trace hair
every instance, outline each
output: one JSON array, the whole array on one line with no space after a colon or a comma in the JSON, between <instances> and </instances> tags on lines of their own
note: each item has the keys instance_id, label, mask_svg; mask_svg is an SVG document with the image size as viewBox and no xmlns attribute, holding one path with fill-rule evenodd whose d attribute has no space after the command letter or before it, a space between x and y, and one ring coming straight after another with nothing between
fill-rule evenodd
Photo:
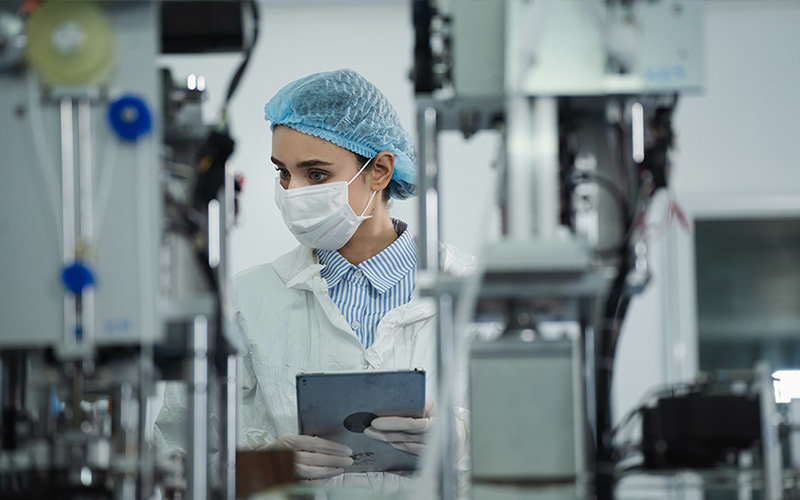
<instances>
[{"instance_id":1,"label":"hair","mask_svg":"<svg viewBox=\"0 0 800 500\"><path fill-rule=\"evenodd\" d=\"M382 194L382 200L387 204L390 199L390 195L391 193L390 186L391 182L383 189ZM371 159L360 155L356 153L352 152L361 166ZM368 171L372 169L374 165L371 162L364 171Z\"/></svg>"}]
</instances>

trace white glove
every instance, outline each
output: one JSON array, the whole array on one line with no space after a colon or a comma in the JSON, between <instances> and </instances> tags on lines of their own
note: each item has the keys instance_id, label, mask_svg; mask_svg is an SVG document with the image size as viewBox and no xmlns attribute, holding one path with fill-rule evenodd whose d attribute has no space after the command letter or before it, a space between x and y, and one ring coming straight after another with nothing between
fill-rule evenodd
<instances>
[{"instance_id":1,"label":"white glove","mask_svg":"<svg viewBox=\"0 0 800 500\"><path fill-rule=\"evenodd\" d=\"M353 452L349 447L319 437L288 433L280 436L271 447L289 449L295 451L295 472L300 479L323 479L332 477L343 473L345 468L353 464L351 456Z\"/></svg>"},{"instance_id":2,"label":"white glove","mask_svg":"<svg viewBox=\"0 0 800 500\"><path fill-rule=\"evenodd\" d=\"M375 418L369 427L364 430L364 435L376 440L389 443L395 448L416 457L420 456L424 452L426 434L433 420L432 413L432 403L427 403L425 417L420 418L408 417L398 417L392 416Z\"/></svg>"}]
</instances>

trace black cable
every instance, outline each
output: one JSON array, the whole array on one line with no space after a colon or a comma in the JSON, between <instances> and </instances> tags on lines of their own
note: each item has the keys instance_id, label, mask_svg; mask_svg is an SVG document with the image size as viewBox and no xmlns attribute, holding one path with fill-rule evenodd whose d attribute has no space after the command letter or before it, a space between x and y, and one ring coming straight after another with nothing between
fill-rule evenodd
<instances>
[{"instance_id":1,"label":"black cable","mask_svg":"<svg viewBox=\"0 0 800 500\"><path fill-rule=\"evenodd\" d=\"M606 178L596 174L586 173L583 173L572 176L573 187L582 184L592 183L603 189L609 194L616 204L620 215L620 223L623 233L619 243L605 248L593 249L594 253L602 257L606 257L619 252L620 247L626 243L630 236L626 230L629 224L628 222L629 204L625 195L614 182Z\"/></svg>"},{"instance_id":2,"label":"black cable","mask_svg":"<svg viewBox=\"0 0 800 500\"><path fill-rule=\"evenodd\" d=\"M597 499L612 499L614 486L614 465L616 461L612 440L613 434L610 401L611 384L613 371L613 361L622 321L627 311L629 298L625 292L627 276L632 266L632 258L629 241L633 233L635 210L631 210L628 196L612 181L596 174L582 173L573 178L575 184L592 182L609 194L618 206L622 234L620 243L609 248L596 250L596 254L619 254L619 267L615 278L608 292L603 315L603 322L598 339L597 362L595 373L595 406L597 414L596 427L596 489Z\"/></svg>"},{"instance_id":3,"label":"black cable","mask_svg":"<svg viewBox=\"0 0 800 500\"><path fill-rule=\"evenodd\" d=\"M614 427L611 432L612 436L615 436L619 433L632 422L637 415L647 408L647 404L642 404L629 411L629 412L622 421Z\"/></svg>"},{"instance_id":4,"label":"black cable","mask_svg":"<svg viewBox=\"0 0 800 500\"><path fill-rule=\"evenodd\" d=\"M247 2L250 6L253 24L252 33L249 45L245 50L243 59L229 83L223 107L223 111L226 116L227 108L230 101L237 89L241 79L248 65L252 55L253 50L256 45L259 35L260 14L256 0L248 0Z\"/></svg>"},{"instance_id":5,"label":"black cable","mask_svg":"<svg viewBox=\"0 0 800 500\"><path fill-rule=\"evenodd\" d=\"M634 218L626 211L623 229L626 239L619 248L619 265L618 270L607 295L598 342L597 361L595 373L596 443L596 494L598 500L613 500L614 482L614 467L615 459L612 438L611 389L613 370L613 363L619 330L626 313L630 298L626 291L626 279L632 267L633 260L629 243Z\"/></svg>"},{"instance_id":6,"label":"black cable","mask_svg":"<svg viewBox=\"0 0 800 500\"><path fill-rule=\"evenodd\" d=\"M610 330L609 348L608 346L610 358L609 362L612 370L613 371L615 353L619 338L623 321L632 297L626 293L621 296L617 304L617 310L613 318Z\"/></svg>"},{"instance_id":7,"label":"black cable","mask_svg":"<svg viewBox=\"0 0 800 500\"><path fill-rule=\"evenodd\" d=\"M611 408L611 389L614 367L614 360L622 326L631 298L627 285L627 278L634 264L634 258L631 242L641 219L645 213L653 192L653 176L646 178L635 175L636 168L647 170L647 165L631 162L624 152L629 150L625 131L620 121L610 126L614 133L608 140L616 147L621 187L611 180L595 174L579 174L571 178L574 185L591 182L610 194L619 209L621 233L619 244L607 248L595 249L595 254L604 257L617 256L617 272L608 290L596 337L595 362L595 392L594 397L596 417L595 424L595 471L596 475L595 494L598 500L613 500L615 480L614 470L617 459L613 443L614 431ZM654 147L647 149L644 156L654 163L649 170L666 170L667 152L672 147L671 122L671 107L664 107L659 113L656 121L650 124L658 130ZM571 163L569 158L561 158L562 162Z\"/></svg>"},{"instance_id":8,"label":"black cable","mask_svg":"<svg viewBox=\"0 0 800 500\"><path fill-rule=\"evenodd\" d=\"M613 370L613 362L616 345L616 333L620 328L629 299L625 293L625 283L627 275L631 268L631 259L630 250L627 244L620 250L620 259L619 270L609 291L603 317L604 323L600 331L598 355L595 377L596 433L596 492L598 500L609 500L613 499L614 483L614 465L615 459L612 438L611 389Z\"/></svg>"},{"instance_id":9,"label":"black cable","mask_svg":"<svg viewBox=\"0 0 800 500\"><path fill-rule=\"evenodd\" d=\"M573 181L576 185L586 183L593 183L604 189L608 193L610 194L622 211L622 218L623 224L627 223L628 201L627 197L614 182L600 175L592 173L580 173L573 176Z\"/></svg>"},{"instance_id":10,"label":"black cable","mask_svg":"<svg viewBox=\"0 0 800 500\"><path fill-rule=\"evenodd\" d=\"M627 278L633 266L634 259L630 243L638 219L645 209L642 185L637 185L634 200L628 192L623 196L619 188L615 186L616 198L626 200L626 205L621 213L623 235L617 248L602 249L607 253L616 253L618 257L618 267L616 275L607 293L597 345L597 360L595 374L596 442L596 496L598 500L609 500L613 498L615 480L614 469L616 458L613 443L614 432L611 408L611 388L613 376L615 354L622 326L630 301L630 295L627 290ZM614 128L616 135L619 166L625 175L623 179L632 188L636 179L627 174L629 165L624 159L623 152L627 150L625 132L619 123Z\"/></svg>"},{"instance_id":11,"label":"black cable","mask_svg":"<svg viewBox=\"0 0 800 500\"><path fill-rule=\"evenodd\" d=\"M615 449L615 462L618 464L635 457L641 457L643 452L641 443L639 442L630 441L619 445Z\"/></svg>"},{"instance_id":12,"label":"black cable","mask_svg":"<svg viewBox=\"0 0 800 500\"><path fill-rule=\"evenodd\" d=\"M225 163L233 152L235 144L228 131L228 107L231 99L235 93L248 66L259 37L260 14L256 0L241 0L249 5L253 23L250 41L243 53L243 58L230 80L222 109L220 120L216 128L211 131L200 152L198 163L201 167L195 185L191 206L186 213L187 221L196 233L195 238L195 258L211 291L217 296L215 327L217 335L223 335L223 306L221 298L222 292L216 270L208 262L208 241L197 240L198 235L202 230L202 225L191 221L190 214L192 208L203 214L209 201L218 195L219 190L225 181ZM228 350L221 349L221 344L214 347L214 362L221 367Z\"/></svg>"}]
</instances>

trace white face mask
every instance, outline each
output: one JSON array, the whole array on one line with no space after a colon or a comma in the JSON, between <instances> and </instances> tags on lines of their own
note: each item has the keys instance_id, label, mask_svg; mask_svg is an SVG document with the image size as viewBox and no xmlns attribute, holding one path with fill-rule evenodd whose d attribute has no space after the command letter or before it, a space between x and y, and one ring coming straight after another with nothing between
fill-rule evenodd
<instances>
[{"instance_id":1,"label":"white face mask","mask_svg":"<svg viewBox=\"0 0 800 500\"><path fill-rule=\"evenodd\" d=\"M308 247L329 250L337 250L347 243L363 221L372 216L364 216L377 191L373 191L361 215L356 215L348 202L348 187L363 171L371 161L370 158L349 182L340 181L290 189L284 189L280 184L280 178L276 179L275 201L286 225L300 243Z\"/></svg>"}]
</instances>

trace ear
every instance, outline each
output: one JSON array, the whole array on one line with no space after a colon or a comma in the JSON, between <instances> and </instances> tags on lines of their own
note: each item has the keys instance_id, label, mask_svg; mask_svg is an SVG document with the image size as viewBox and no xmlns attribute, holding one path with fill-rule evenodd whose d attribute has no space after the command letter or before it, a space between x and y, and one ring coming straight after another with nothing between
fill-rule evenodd
<instances>
[{"instance_id":1,"label":"ear","mask_svg":"<svg viewBox=\"0 0 800 500\"><path fill-rule=\"evenodd\" d=\"M372 160L372 167L369 171L369 179L370 189L373 191L381 191L387 187L392 177L394 166L394 155L387 151L382 151Z\"/></svg>"}]
</instances>

